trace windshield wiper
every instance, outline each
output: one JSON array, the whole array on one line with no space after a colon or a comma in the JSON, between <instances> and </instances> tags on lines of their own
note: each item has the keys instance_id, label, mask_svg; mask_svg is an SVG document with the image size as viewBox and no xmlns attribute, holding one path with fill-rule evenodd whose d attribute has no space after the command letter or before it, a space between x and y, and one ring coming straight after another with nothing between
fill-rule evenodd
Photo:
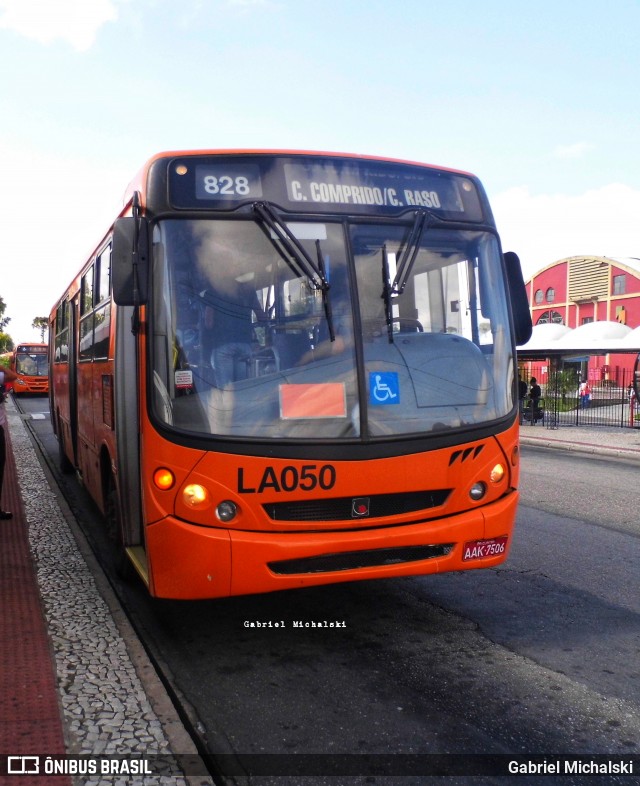
<instances>
[{"instance_id":1,"label":"windshield wiper","mask_svg":"<svg viewBox=\"0 0 640 786\"><path fill-rule=\"evenodd\" d=\"M384 300L385 312L385 319L387 328L389 343L393 343L392 305L393 288L390 279L388 255L386 243L382 249L382 271L383 291L381 296Z\"/></svg>"},{"instance_id":2,"label":"windshield wiper","mask_svg":"<svg viewBox=\"0 0 640 786\"><path fill-rule=\"evenodd\" d=\"M383 247L382 269L383 291L381 296L384 300L385 308L385 314L389 343L393 343L392 298L403 293L408 281L417 255L419 251L428 213L422 209L415 213L414 222L410 232L409 237L398 262L393 282L390 281L389 261L386 243Z\"/></svg>"},{"instance_id":3,"label":"windshield wiper","mask_svg":"<svg viewBox=\"0 0 640 786\"><path fill-rule=\"evenodd\" d=\"M323 304L331 342L335 341L335 335L329 296L330 284L326 277L326 272L320 246L320 240L316 240L317 263L313 260L293 233L277 213L271 204L264 202L256 202L253 206L254 212L262 223L272 232L275 237L269 236L279 252L296 273L307 279L316 290L322 292ZM274 242L276 237L280 241L281 246Z\"/></svg>"},{"instance_id":4,"label":"windshield wiper","mask_svg":"<svg viewBox=\"0 0 640 786\"><path fill-rule=\"evenodd\" d=\"M397 295L401 295L405 288L411 273L412 268L419 250L428 214L423 210L416 211L413 225L406 245L398 262L395 277L392 286L392 294Z\"/></svg>"},{"instance_id":5,"label":"windshield wiper","mask_svg":"<svg viewBox=\"0 0 640 786\"><path fill-rule=\"evenodd\" d=\"M308 254L300 242L270 204L263 202L258 202L253 205L254 211L265 226L269 228L281 243L289 258L284 260L295 268L297 273L307 278L316 290L328 289L329 285L322 270Z\"/></svg>"},{"instance_id":6,"label":"windshield wiper","mask_svg":"<svg viewBox=\"0 0 640 786\"><path fill-rule=\"evenodd\" d=\"M318 268L321 275L321 279L325 284L322 289L323 305L329 333L330 342L335 342L335 333L334 329L331 302L329 298L329 293L330 285L326 277L326 271L324 259L322 253L319 238L316 241L316 251L318 262Z\"/></svg>"}]
</instances>

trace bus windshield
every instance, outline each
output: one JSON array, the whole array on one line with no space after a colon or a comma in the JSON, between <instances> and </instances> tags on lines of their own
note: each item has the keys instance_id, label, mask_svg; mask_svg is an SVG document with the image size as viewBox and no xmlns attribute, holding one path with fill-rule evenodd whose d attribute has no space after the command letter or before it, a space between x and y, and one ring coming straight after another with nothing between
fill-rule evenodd
<instances>
[{"instance_id":1,"label":"bus windshield","mask_svg":"<svg viewBox=\"0 0 640 786\"><path fill-rule=\"evenodd\" d=\"M16 373L26 376L31 376L48 377L48 356L45 349L44 351L33 352L25 351L16 351L15 366Z\"/></svg>"},{"instance_id":2,"label":"bus windshield","mask_svg":"<svg viewBox=\"0 0 640 786\"><path fill-rule=\"evenodd\" d=\"M249 439L362 440L465 428L506 416L512 409L514 361L502 267L496 236L484 231L417 225L416 221L326 220L286 221L286 234L258 216L237 218L163 219L153 229L153 292L150 316L153 408L156 418L173 429L196 434Z\"/></svg>"}]
</instances>

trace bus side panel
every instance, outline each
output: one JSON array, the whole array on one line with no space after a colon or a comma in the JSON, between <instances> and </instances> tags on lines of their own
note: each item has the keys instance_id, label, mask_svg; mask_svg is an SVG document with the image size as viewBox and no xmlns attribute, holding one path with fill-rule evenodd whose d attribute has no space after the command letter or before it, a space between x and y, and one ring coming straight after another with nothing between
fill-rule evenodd
<instances>
[{"instance_id":1,"label":"bus side panel","mask_svg":"<svg viewBox=\"0 0 640 786\"><path fill-rule=\"evenodd\" d=\"M100 496L96 500L95 433L93 422L93 363L89 360L78 361L77 368L77 399L78 403L77 412L78 433L77 438L77 464L81 474L83 484L97 503L100 504Z\"/></svg>"},{"instance_id":2,"label":"bus side panel","mask_svg":"<svg viewBox=\"0 0 640 786\"><path fill-rule=\"evenodd\" d=\"M78 407L78 433L79 441L87 445L93 445L95 441L94 437L93 416L93 365L90 361L78 362L77 375L78 402L82 402Z\"/></svg>"},{"instance_id":3,"label":"bus side panel","mask_svg":"<svg viewBox=\"0 0 640 786\"><path fill-rule=\"evenodd\" d=\"M115 443L113 431L113 409L111 398L112 364L108 362L83 363L79 371L80 396L84 396L85 405L79 408L78 464L82 474L83 483L103 514L106 502L104 496L105 486L100 451L105 448L110 458L114 455Z\"/></svg>"}]
</instances>

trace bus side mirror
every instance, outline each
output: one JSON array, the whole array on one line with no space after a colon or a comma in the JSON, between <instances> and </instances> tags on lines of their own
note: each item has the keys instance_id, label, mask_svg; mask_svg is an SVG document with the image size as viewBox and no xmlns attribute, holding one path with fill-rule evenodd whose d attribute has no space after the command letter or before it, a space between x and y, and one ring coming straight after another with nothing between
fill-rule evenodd
<instances>
[{"instance_id":1,"label":"bus side mirror","mask_svg":"<svg viewBox=\"0 0 640 786\"><path fill-rule=\"evenodd\" d=\"M126 306L146 304L148 293L148 225L144 218L125 217L117 219L115 223L112 241L112 256L111 265L113 297L116 304Z\"/></svg>"},{"instance_id":2,"label":"bus side mirror","mask_svg":"<svg viewBox=\"0 0 640 786\"><path fill-rule=\"evenodd\" d=\"M519 256L513 252L504 252L504 258L515 331L516 345L520 346L528 342L532 334L532 322Z\"/></svg>"}]
</instances>

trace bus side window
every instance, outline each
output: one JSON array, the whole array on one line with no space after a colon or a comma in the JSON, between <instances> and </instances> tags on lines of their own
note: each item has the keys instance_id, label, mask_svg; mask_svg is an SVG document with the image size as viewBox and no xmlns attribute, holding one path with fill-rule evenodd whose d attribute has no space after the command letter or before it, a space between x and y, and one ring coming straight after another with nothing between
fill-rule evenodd
<instances>
[{"instance_id":1,"label":"bus side window","mask_svg":"<svg viewBox=\"0 0 640 786\"><path fill-rule=\"evenodd\" d=\"M68 300L64 300L59 306L56 312L55 329L55 353L54 362L59 363L64 363L68 362L69 332L68 327L68 316L69 310Z\"/></svg>"},{"instance_id":2,"label":"bus side window","mask_svg":"<svg viewBox=\"0 0 640 786\"><path fill-rule=\"evenodd\" d=\"M96 287L94 300L97 305L94 317L94 335L93 358L98 359L107 359L109 354L110 322L111 312L110 289L111 255L111 245L108 245L99 256L96 261L96 271L95 275Z\"/></svg>"},{"instance_id":3,"label":"bus side window","mask_svg":"<svg viewBox=\"0 0 640 786\"><path fill-rule=\"evenodd\" d=\"M96 275L96 290L95 303L100 303L110 297L111 290L110 286L111 272L111 243L100 253L96 261L97 268Z\"/></svg>"},{"instance_id":4,"label":"bus side window","mask_svg":"<svg viewBox=\"0 0 640 786\"><path fill-rule=\"evenodd\" d=\"M111 312L110 288L111 278L111 246L109 243L96 258L94 262L83 276L81 281L80 316L80 332L79 361L103 360L108 358L109 351L110 324Z\"/></svg>"},{"instance_id":5,"label":"bus side window","mask_svg":"<svg viewBox=\"0 0 640 786\"><path fill-rule=\"evenodd\" d=\"M93 263L83 276L81 282L80 315L79 361L89 361L93 358L94 326L93 301L94 281L94 266Z\"/></svg>"}]
</instances>

